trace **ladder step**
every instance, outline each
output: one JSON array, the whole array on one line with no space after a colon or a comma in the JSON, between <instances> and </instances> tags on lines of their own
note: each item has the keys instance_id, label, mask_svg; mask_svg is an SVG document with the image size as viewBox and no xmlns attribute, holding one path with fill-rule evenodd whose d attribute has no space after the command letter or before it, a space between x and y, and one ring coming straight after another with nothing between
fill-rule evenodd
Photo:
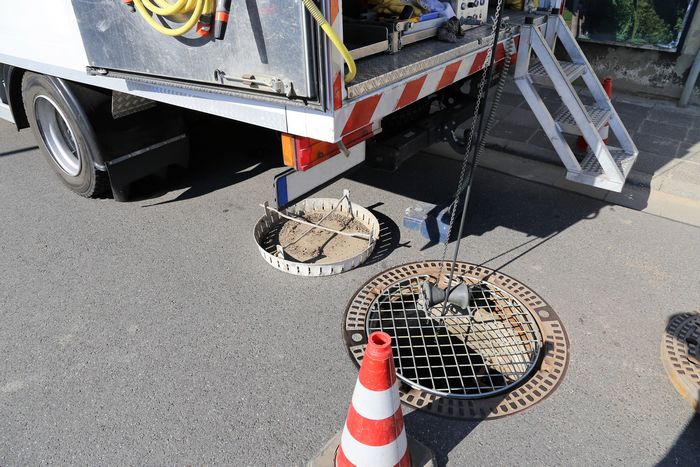
<instances>
[{"instance_id":1,"label":"ladder step","mask_svg":"<svg viewBox=\"0 0 700 467\"><path fill-rule=\"evenodd\" d=\"M569 134L582 135L580 128L577 125L573 117L566 106L563 106L553 117L555 122L559 125L562 132ZM593 105L584 105L586 110L597 130L600 130L610 120L611 114L610 110Z\"/></svg>"},{"instance_id":2,"label":"ladder step","mask_svg":"<svg viewBox=\"0 0 700 467\"><path fill-rule=\"evenodd\" d=\"M559 64L570 83L581 77L586 71L586 65L565 61L559 61ZM546 86L552 86L552 83L544 67L540 61L530 68L529 73L532 80L535 84Z\"/></svg>"},{"instance_id":3,"label":"ladder step","mask_svg":"<svg viewBox=\"0 0 700 467\"><path fill-rule=\"evenodd\" d=\"M594 153L589 149L581 163L581 172L568 172L566 177L568 180L613 191L620 192L625 184L609 179L605 174ZM633 153L627 153L621 148L609 146L608 149L613 159L622 173L625 180L637 158L637 154Z\"/></svg>"}]
</instances>

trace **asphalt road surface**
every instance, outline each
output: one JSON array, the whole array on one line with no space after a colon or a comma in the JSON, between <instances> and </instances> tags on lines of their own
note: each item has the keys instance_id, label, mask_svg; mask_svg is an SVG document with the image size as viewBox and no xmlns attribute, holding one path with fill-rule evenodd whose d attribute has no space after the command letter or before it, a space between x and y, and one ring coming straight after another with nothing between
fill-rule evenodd
<instances>
[{"instance_id":1,"label":"asphalt road surface","mask_svg":"<svg viewBox=\"0 0 700 467\"><path fill-rule=\"evenodd\" d=\"M0 464L180 464L292 465L304 463L342 427L357 373L343 345L340 330L346 302L370 277L393 265L439 257L442 251L401 226L403 211L415 201L441 201L452 195L457 170L454 162L427 156L415 157L393 175L364 169L322 191L332 196L349 187L353 200L390 219L388 249L368 265L339 276L321 279L295 277L274 270L261 259L253 240L253 226L262 213L258 203L272 199L271 180L280 169L275 162L252 151L231 152L226 145L188 172L143 182L139 201L84 200L65 189L44 161L29 130L17 134L9 124L0 123ZM571 342L571 362L562 384L548 399L524 412L495 421L467 422L442 419L404 408L409 433L435 450L441 465L697 465L700 455L700 422L666 378L658 354L664 327L671 316L700 308L700 229L488 171L479 171L460 259L502 270L529 285L548 301L563 321Z\"/></svg>"}]
</instances>

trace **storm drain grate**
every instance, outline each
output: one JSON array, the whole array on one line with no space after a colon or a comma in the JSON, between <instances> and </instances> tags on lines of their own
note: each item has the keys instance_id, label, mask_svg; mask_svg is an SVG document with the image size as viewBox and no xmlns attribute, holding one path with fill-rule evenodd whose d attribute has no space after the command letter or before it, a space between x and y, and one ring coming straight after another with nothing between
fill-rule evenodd
<instances>
[{"instance_id":1,"label":"storm drain grate","mask_svg":"<svg viewBox=\"0 0 700 467\"><path fill-rule=\"evenodd\" d=\"M447 310L440 304L426 310L419 293L421 284L427 280L445 288L448 265L439 278L440 262L424 262L403 265L378 275L359 290L349 304L344 325L345 341L354 360L359 366L368 334L379 330L389 333L394 340L394 359L398 377L401 381L401 398L406 403L437 414L460 418L494 418L523 410L547 396L560 382L568 362L568 342L564 329L551 308L535 293L514 279L486 268L466 263L458 263L455 272L456 279L470 285L472 298L467 311L448 304Z\"/></svg>"}]
</instances>

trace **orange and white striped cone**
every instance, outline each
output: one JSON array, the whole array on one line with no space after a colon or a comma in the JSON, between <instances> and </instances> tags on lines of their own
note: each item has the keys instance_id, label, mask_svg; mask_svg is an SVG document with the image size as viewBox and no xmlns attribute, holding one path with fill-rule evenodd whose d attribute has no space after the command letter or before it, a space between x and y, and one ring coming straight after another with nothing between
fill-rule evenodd
<instances>
[{"instance_id":1,"label":"orange and white striped cone","mask_svg":"<svg viewBox=\"0 0 700 467\"><path fill-rule=\"evenodd\" d=\"M399 392L391 345L391 336L382 332L374 332L369 337L349 409L344 429L341 436L341 441L336 453L335 463L336 467L356 466L393 467L410 467L410 457L402 412L400 405Z\"/></svg>"}]
</instances>

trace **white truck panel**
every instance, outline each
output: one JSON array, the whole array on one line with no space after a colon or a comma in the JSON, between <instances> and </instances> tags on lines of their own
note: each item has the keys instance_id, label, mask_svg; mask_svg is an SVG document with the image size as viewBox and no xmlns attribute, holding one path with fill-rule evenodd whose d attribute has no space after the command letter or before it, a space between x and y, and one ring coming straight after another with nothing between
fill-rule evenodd
<instances>
[{"instance_id":1,"label":"white truck panel","mask_svg":"<svg viewBox=\"0 0 700 467\"><path fill-rule=\"evenodd\" d=\"M3 11L0 17L0 62L33 71L78 82L134 95L280 131L287 131L287 110L285 105L221 94L210 93L174 87L133 82L122 79L88 75L86 71L88 60L70 0L33 0L29 9L27 3L5 1L2 6ZM300 122L299 126L307 129L304 135L319 139L314 126ZM0 118L10 120L9 112L0 112Z\"/></svg>"},{"instance_id":2,"label":"white truck panel","mask_svg":"<svg viewBox=\"0 0 700 467\"><path fill-rule=\"evenodd\" d=\"M0 59L5 60L5 57L15 57L56 69L69 70L86 76L85 69L88 62L71 2L70 0L34 0L30 2L8 1L2 2L2 15L0 15Z\"/></svg>"},{"instance_id":3,"label":"white truck panel","mask_svg":"<svg viewBox=\"0 0 700 467\"><path fill-rule=\"evenodd\" d=\"M330 142L334 142L339 141L335 134L335 119L333 115L323 113L317 110L300 107L289 107L287 110L287 132L295 135L304 136L323 141Z\"/></svg>"},{"instance_id":4,"label":"white truck panel","mask_svg":"<svg viewBox=\"0 0 700 467\"><path fill-rule=\"evenodd\" d=\"M4 2L0 23L0 62L51 75L260 126L284 132L328 142L335 142L359 129L378 125L382 118L426 96L478 72L488 65L486 59L490 45L487 39L492 28L486 25L470 30L460 42L448 45L436 41L417 44L403 50L399 54L371 57L360 63L366 76L358 76L354 84L354 96L346 101L340 98L346 88L340 85L342 78L342 60L328 67L319 80L324 83L332 106L326 110L265 96L251 96L220 92L157 80L136 80L89 75L86 70L89 63L73 8L74 4L82 8L99 8L98 4L89 0L34 0L29 8L27 2L8 2ZM329 12L337 11L332 26L342 35L342 10L340 0L328 0L324 3ZM522 21L524 15L509 11L510 20ZM139 46L139 37L134 37L132 42L123 47ZM335 56L334 48L329 46L328 50ZM545 17L539 16L537 22L543 22ZM502 58L503 44L498 48Z\"/></svg>"},{"instance_id":5,"label":"white truck panel","mask_svg":"<svg viewBox=\"0 0 700 467\"><path fill-rule=\"evenodd\" d=\"M235 120L253 124L280 131L287 132L287 113L285 107L263 101L248 100L229 95L218 94L167 86L121 80L117 80L126 85L123 91L119 89L114 89L142 97Z\"/></svg>"}]
</instances>

